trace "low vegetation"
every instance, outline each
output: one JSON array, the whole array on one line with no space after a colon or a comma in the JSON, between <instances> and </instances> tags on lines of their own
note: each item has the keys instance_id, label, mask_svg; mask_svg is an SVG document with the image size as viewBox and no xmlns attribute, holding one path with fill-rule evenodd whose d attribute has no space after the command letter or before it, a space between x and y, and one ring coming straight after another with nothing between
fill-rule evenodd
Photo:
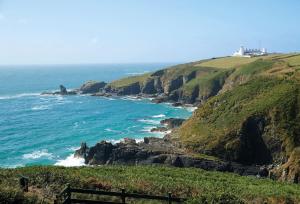
<instances>
[{"instance_id":1,"label":"low vegetation","mask_svg":"<svg viewBox=\"0 0 300 204\"><path fill-rule=\"evenodd\" d=\"M278 203L283 202L295 203L300 202L300 186L298 185L280 182L276 182L268 179L258 179L254 177L243 177L231 173L211 172L203 170L191 168L176 168L156 166L114 166L69 168L49 166L37 166L13 169L0 169L0 200L5 203L9 203L15 201L26 203L35 203L43 199L44 203L51 202L56 194L68 183L73 187L119 191L123 188L130 192L159 195L166 195L169 191L176 196L188 198L187 203L261 203L265 202L272 203ZM30 186L28 194L21 192L18 186L18 175L24 175L30 178Z\"/></svg>"}]
</instances>

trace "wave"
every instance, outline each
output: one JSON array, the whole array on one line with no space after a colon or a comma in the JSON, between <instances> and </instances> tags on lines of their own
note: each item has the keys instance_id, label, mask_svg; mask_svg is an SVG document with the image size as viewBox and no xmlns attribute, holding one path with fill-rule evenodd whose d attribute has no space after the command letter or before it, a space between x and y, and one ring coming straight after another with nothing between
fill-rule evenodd
<instances>
[{"instance_id":1,"label":"wave","mask_svg":"<svg viewBox=\"0 0 300 204\"><path fill-rule=\"evenodd\" d=\"M152 133L154 132L151 132L151 129L156 128L156 126L146 126L144 127L143 127L142 131L145 132Z\"/></svg>"},{"instance_id":2,"label":"wave","mask_svg":"<svg viewBox=\"0 0 300 204\"><path fill-rule=\"evenodd\" d=\"M22 94L8 95L4 95L0 96L0 100L6 100L20 98L25 97L36 96L40 96L40 93L20 93Z\"/></svg>"},{"instance_id":3,"label":"wave","mask_svg":"<svg viewBox=\"0 0 300 204\"><path fill-rule=\"evenodd\" d=\"M186 109L190 112L195 112L193 111L197 110L198 107L187 107Z\"/></svg>"},{"instance_id":4,"label":"wave","mask_svg":"<svg viewBox=\"0 0 300 204\"><path fill-rule=\"evenodd\" d=\"M50 109L50 105L36 105L38 106L34 106L30 109L33 110L46 110Z\"/></svg>"},{"instance_id":5,"label":"wave","mask_svg":"<svg viewBox=\"0 0 300 204\"><path fill-rule=\"evenodd\" d=\"M85 166L84 159L82 158L78 158L73 155L75 154L73 154L69 156L65 159L59 160L53 165L58 166L63 166L67 167L78 166Z\"/></svg>"},{"instance_id":6,"label":"wave","mask_svg":"<svg viewBox=\"0 0 300 204\"><path fill-rule=\"evenodd\" d=\"M122 100L126 100L135 101L139 101L143 100L139 97L133 96L124 96L126 97L121 97Z\"/></svg>"},{"instance_id":7,"label":"wave","mask_svg":"<svg viewBox=\"0 0 300 204\"><path fill-rule=\"evenodd\" d=\"M124 138L120 139L117 139L119 140L113 139L107 140L107 142L111 142L112 144L116 144L122 142L124 142ZM144 140L144 138L131 138L133 139L138 143L145 141Z\"/></svg>"},{"instance_id":8,"label":"wave","mask_svg":"<svg viewBox=\"0 0 300 204\"><path fill-rule=\"evenodd\" d=\"M157 125L160 124L160 121L148 119L141 119L137 121L147 124Z\"/></svg>"},{"instance_id":9,"label":"wave","mask_svg":"<svg viewBox=\"0 0 300 204\"><path fill-rule=\"evenodd\" d=\"M124 133L122 131L114 130L110 128L106 128L105 131L109 132L120 133Z\"/></svg>"},{"instance_id":10,"label":"wave","mask_svg":"<svg viewBox=\"0 0 300 204\"><path fill-rule=\"evenodd\" d=\"M155 115L151 117L153 118L162 118L167 116L163 114L158 114L160 115Z\"/></svg>"},{"instance_id":11,"label":"wave","mask_svg":"<svg viewBox=\"0 0 300 204\"><path fill-rule=\"evenodd\" d=\"M119 143L124 141L124 139L120 139L118 140L114 139L110 139L108 140L107 141L107 142L111 142L113 144Z\"/></svg>"},{"instance_id":12,"label":"wave","mask_svg":"<svg viewBox=\"0 0 300 204\"><path fill-rule=\"evenodd\" d=\"M53 154L51 153L49 153L47 149L42 149L44 150L40 150L34 151L31 153L24 154L23 157L25 159L36 159L40 158L45 157L49 159L53 159Z\"/></svg>"},{"instance_id":13,"label":"wave","mask_svg":"<svg viewBox=\"0 0 300 204\"><path fill-rule=\"evenodd\" d=\"M67 150L74 152L75 151L81 148L79 147L81 146L75 146L71 147L68 147Z\"/></svg>"},{"instance_id":14,"label":"wave","mask_svg":"<svg viewBox=\"0 0 300 204\"><path fill-rule=\"evenodd\" d=\"M21 167L25 167L25 165L23 164L14 164L12 165L2 165L4 166L1 165L2 168L10 168L11 169Z\"/></svg>"}]
</instances>

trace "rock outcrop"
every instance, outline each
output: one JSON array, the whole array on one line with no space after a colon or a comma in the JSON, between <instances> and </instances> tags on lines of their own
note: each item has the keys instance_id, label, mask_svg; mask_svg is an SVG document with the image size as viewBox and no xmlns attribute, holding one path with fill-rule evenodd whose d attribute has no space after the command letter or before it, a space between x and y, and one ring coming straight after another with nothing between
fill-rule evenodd
<instances>
[{"instance_id":1,"label":"rock outcrop","mask_svg":"<svg viewBox=\"0 0 300 204\"><path fill-rule=\"evenodd\" d=\"M89 81L85 83L79 88L81 89L79 89L82 94L93 94L99 92L100 92L100 90L104 88L107 83L106 83L102 81L102 82L93 81Z\"/></svg>"},{"instance_id":2,"label":"rock outcrop","mask_svg":"<svg viewBox=\"0 0 300 204\"><path fill-rule=\"evenodd\" d=\"M218 160L196 157L186 154L180 149L174 146L170 141L166 139L155 138L149 137L151 138L144 138L144 141L139 143L132 139L127 139L123 142L115 144L103 141L90 148L84 143L82 143L80 149L76 150L75 157L84 158L86 164L93 165L112 165L116 164L137 165L137 164L144 165L164 165L178 167L192 167L210 170L233 172L243 175L257 175L259 171L259 167L251 166L243 166L235 163Z\"/></svg>"},{"instance_id":3,"label":"rock outcrop","mask_svg":"<svg viewBox=\"0 0 300 204\"><path fill-rule=\"evenodd\" d=\"M62 85L59 86L59 91L51 92L42 92L41 95L75 95L79 92L77 90L67 91L66 87Z\"/></svg>"},{"instance_id":4,"label":"rock outcrop","mask_svg":"<svg viewBox=\"0 0 300 204\"><path fill-rule=\"evenodd\" d=\"M176 128L182 125L185 120L186 119L174 118L167 118L169 119L165 119L159 122L163 125L164 125L168 126L166 127L170 129Z\"/></svg>"}]
</instances>

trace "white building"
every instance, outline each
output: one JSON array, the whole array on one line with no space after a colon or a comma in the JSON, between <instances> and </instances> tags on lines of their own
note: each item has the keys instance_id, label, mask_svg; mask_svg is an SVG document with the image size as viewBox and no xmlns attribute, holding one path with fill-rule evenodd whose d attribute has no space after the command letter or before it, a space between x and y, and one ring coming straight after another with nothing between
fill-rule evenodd
<instances>
[{"instance_id":1,"label":"white building","mask_svg":"<svg viewBox=\"0 0 300 204\"><path fill-rule=\"evenodd\" d=\"M245 57L249 57L258 56L267 55L267 51L266 48L256 49L250 49L244 48L242 45L239 50L233 53L233 56Z\"/></svg>"}]
</instances>

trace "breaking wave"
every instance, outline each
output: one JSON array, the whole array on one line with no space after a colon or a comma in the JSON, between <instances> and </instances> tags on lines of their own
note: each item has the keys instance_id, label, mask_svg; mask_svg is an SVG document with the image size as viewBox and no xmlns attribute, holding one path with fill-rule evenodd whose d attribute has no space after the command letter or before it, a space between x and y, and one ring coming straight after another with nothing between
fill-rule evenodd
<instances>
[{"instance_id":1,"label":"breaking wave","mask_svg":"<svg viewBox=\"0 0 300 204\"><path fill-rule=\"evenodd\" d=\"M58 166L63 166L67 167L78 166L85 166L84 159L82 158L78 158L74 156L74 154L70 155L65 159L59 160L53 165Z\"/></svg>"},{"instance_id":2,"label":"breaking wave","mask_svg":"<svg viewBox=\"0 0 300 204\"><path fill-rule=\"evenodd\" d=\"M19 98L26 97L34 96L38 96L41 94L39 93L20 93L22 94L8 95L4 95L0 96L0 100L6 100Z\"/></svg>"},{"instance_id":3,"label":"breaking wave","mask_svg":"<svg viewBox=\"0 0 300 204\"><path fill-rule=\"evenodd\" d=\"M34 152L30 153L24 154L23 157L25 159L36 159L44 157L50 159L54 158L53 157L53 154L48 152L48 150L44 149L42 150L32 151Z\"/></svg>"}]
</instances>

